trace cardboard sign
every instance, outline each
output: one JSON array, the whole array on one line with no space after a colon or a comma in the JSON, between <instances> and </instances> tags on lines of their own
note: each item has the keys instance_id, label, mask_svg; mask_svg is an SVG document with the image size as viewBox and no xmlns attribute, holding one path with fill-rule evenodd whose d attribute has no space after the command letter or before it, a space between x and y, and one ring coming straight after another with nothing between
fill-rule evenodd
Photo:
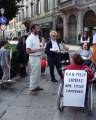
<instances>
[{"instance_id":1,"label":"cardboard sign","mask_svg":"<svg viewBox=\"0 0 96 120\"><path fill-rule=\"evenodd\" d=\"M82 70L66 70L64 76L64 90L63 88L64 95L63 102L64 106L69 106L80 107L84 107L85 99L86 92L87 80L87 72L86 72Z\"/></svg>"}]
</instances>

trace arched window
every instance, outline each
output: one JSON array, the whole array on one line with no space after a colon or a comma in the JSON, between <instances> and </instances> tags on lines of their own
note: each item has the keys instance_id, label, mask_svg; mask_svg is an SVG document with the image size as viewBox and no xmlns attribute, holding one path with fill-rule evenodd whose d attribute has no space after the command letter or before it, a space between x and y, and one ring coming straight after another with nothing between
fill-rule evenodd
<instances>
[{"instance_id":1,"label":"arched window","mask_svg":"<svg viewBox=\"0 0 96 120\"><path fill-rule=\"evenodd\" d=\"M91 10L90 10L86 12L83 19L83 27L86 27L91 28L95 26L96 26L96 14Z\"/></svg>"},{"instance_id":2,"label":"arched window","mask_svg":"<svg viewBox=\"0 0 96 120\"><path fill-rule=\"evenodd\" d=\"M77 20L75 15L71 15L69 18L68 23L68 42L72 44L76 44L77 38Z\"/></svg>"},{"instance_id":3,"label":"arched window","mask_svg":"<svg viewBox=\"0 0 96 120\"><path fill-rule=\"evenodd\" d=\"M56 30L58 33L58 38L59 42L63 40L63 18L61 16L57 16L56 21Z\"/></svg>"}]
</instances>

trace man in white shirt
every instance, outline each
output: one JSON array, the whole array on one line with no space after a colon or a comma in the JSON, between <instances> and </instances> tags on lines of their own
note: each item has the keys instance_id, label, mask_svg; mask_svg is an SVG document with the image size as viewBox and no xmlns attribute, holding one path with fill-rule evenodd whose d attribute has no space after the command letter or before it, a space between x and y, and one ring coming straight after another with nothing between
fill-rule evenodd
<instances>
[{"instance_id":1,"label":"man in white shirt","mask_svg":"<svg viewBox=\"0 0 96 120\"><path fill-rule=\"evenodd\" d=\"M41 71L41 67L40 62L41 64L40 60L41 52L43 49L43 47L40 47L40 42L39 38L38 33L40 30L40 28L38 24L35 24L31 26L31 33L27 39L26 42L26 50L29 55L29 62L31 70L30 71L30 90L32 91L32 95L37 95L37 91L40 90L41 90L43 89L39 87L38 84L38 80L40 79Z\"/></svg>"}]
</instances>

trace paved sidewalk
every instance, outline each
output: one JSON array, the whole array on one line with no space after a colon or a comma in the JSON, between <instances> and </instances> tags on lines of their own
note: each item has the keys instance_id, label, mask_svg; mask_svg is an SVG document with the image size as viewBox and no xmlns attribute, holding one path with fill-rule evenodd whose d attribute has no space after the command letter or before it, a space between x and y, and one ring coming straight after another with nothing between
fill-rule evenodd
<instances>
[{"instance_id":1,"label":"paved sidewalk","mask_svg":"<svg viewBox=\"0 0 96 120\"><path fill-rule=\"evenodd\" d=\"M64 44L69 47L69 50L74 51L75 51L79 50L80 46L78 45L74 45Z\"/></svg>"},{"instance_id":2,"label":"paved sidewalk","mask_svg":"<svg viewBox=\"0 0 96 120\"><path fill-rule=\"evenodd\" d=\"M92 116L89 116L87 111L86 111L82 109L65 108L63 113L60 113L57 108L57 105L56 100L59 83L52 83L50 80L49 70L47 68L46 72L47 76L43 76L40 78L42 78L40 82L40 86L44 88L44 90L39 92L40 93L36 96L32 96L30 93L29 88L29 76L25 78L20 79L17 79L17 83L13 86L8 88L10 89L6 90L1 90L0 88L0 120L76 120L74 119L83 120L95 120L96 116L96 94L95 96L96 89L94 89L93 94L94 98L93 103L94 104L93 108L93 112ZM56 73L56 77L59 81L59 78L57 74Z\"/></svg>"},{"instance_id":3,"label":"paved sidewalk","mask_svg":"<svg viewBox=\"0 0 96 120\"><path fill-rule=\"evenodd\" d=\"M93 94L94 97L93 102L93 112L92 116L88 115L88 113L86 110L74 108L70 108L66 107L63 112L64 113L60 113L57 108L57 101L56 103L58 87L60 82L56 83L52 83L50 80L49 70L47 68L46 72L47 76L43 76L41 77L40 86L44 88L44 90L39 92L40 93L36 96L32 96L29 90L29 76L25 78L21 78L18 76L13 79L17 81L15 85L9 87L8 90L4 90L0 89L0 120L77 120L75 119L82 120L95 120L96 118L96 86L94 87ZM79 46L67 45L71 51L77 51L79 48ZM60 80L59 79L57 72L56 73L56 79Z\"/></svg>"}]
</instances>

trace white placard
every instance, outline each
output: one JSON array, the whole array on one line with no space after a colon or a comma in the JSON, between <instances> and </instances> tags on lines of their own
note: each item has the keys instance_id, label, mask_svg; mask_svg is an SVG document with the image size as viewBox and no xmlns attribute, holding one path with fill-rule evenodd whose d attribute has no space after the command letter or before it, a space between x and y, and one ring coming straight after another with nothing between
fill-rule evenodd
<instances>
[{"instance_id":1,"label":"white placard","mask_svg":"<svg viewBox=\"0 0 96 120\"><path fill-rule=\"evenodd\" d=\"M82 70L66 70L64 76L64 90L63 88L64 95L63 102L64 106L69 106L80 107L84 107L85 99L86 92L87 80L87 72L86 72Z\"/></svg>"}]
</instances>

